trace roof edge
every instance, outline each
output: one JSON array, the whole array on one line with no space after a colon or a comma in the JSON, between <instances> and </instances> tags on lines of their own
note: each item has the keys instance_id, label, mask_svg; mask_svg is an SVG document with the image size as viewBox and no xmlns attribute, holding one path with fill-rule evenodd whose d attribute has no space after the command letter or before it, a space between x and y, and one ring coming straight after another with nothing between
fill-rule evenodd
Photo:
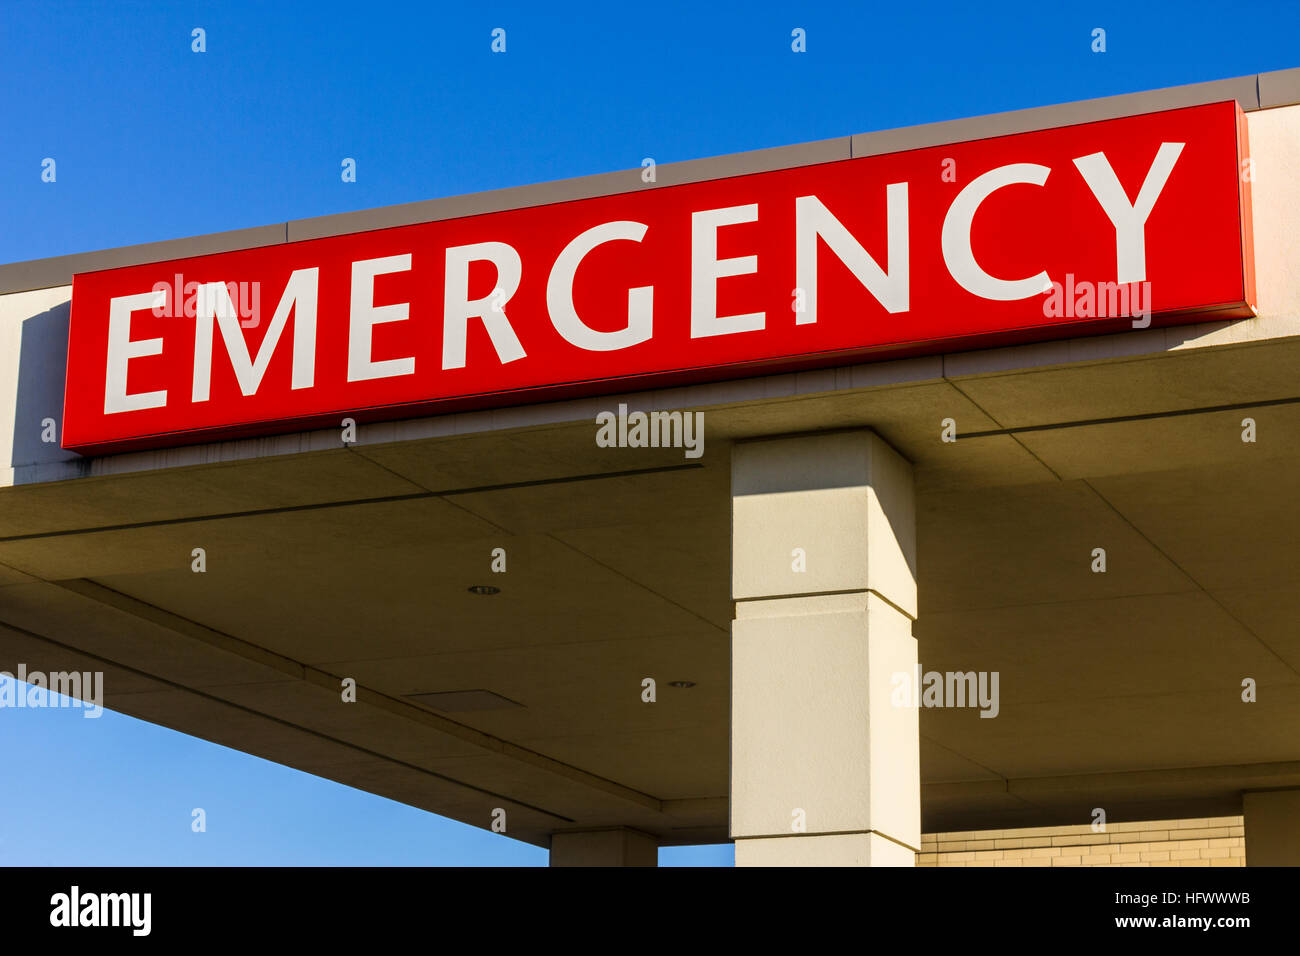
<instances>
[{"instance_id":1,"label":"roof edge","mask_svg":"<svg viewBox=\"0 0 1300 956\"><path fill-rule=\"evenodd\" d=\"M74 274L427 222L594 197L638 189L662 187L973 140L1234 99L1247 111L1300 104L1300 67L1296 68L907 127L658 165L655 184L642 184L640 168L302 219L282 223L0 265L0 295L69 285Z\"/></svg>"}]
</instances>

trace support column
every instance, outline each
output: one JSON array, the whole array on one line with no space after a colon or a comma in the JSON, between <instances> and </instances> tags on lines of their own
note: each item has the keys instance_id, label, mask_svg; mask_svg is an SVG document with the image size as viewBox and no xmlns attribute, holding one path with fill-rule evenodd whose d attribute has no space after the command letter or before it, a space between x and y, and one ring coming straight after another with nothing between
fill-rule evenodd
<instances>
[{"instance_id":1,"label":"support column","mask_svg":"<svg viewBox=\"0 0 1300 956\"><path fill-rule=\"evenodd\" d=\"M1243 797L1246 866L1300 866L1300 790L1288 790L1245 792Z\"/></svg>"},{"instance_id":2,"label":"support column","mask_svg":"<svg viewBox=\"0 0 1300 956\"><path fill-rule=\"evenodd\" d=\"M919 727L916 707L891 706L892 677L901 674L911 681L918 658L910 627L917 614L913 481L910 464L871 431L858 430L737 443L732 456L733 556L732 704L730 833L735 842L737 865L842 865L913 866L920 843Z\"/></svg>"},{"instance_id":3,"label":"support column","mask_svg":"<svg viewBox=\"0 0 1300 956\"><path fill-rule=\"evenodd\" d=\"M607 828L594 830L555 832L551 838L549 865L553 867L569 866L602 867L628 866L657 867L657 841L650 835L628 828Z\"/></svg>"}]
</instances>

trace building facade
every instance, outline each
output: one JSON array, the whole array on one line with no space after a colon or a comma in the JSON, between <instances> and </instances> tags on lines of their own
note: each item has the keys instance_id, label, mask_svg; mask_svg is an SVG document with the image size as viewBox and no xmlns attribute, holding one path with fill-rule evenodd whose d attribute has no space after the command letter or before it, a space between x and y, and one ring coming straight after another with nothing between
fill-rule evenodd
<instances>
[{"instance_id":1,"label":"building facade","mask_svg":"<svg viewBox=\"0 0 1300 956\"><path fill-rule=\"evenodd\" d=\"M104 706L544 847L555 864L653 865L658 846L735 841L738 865L1002 865L1024 862L1300 864L1300 595L1300 509L1294 491L1300 428L1300 69L671 165L307 220L0 267L0 444L0 671L102 674ZM866 180L879 217L852 222L845 212ZM748 275L776 307L744 313ZM558 347L538 353L542 325Z\"/></svg>"}]
</instances>

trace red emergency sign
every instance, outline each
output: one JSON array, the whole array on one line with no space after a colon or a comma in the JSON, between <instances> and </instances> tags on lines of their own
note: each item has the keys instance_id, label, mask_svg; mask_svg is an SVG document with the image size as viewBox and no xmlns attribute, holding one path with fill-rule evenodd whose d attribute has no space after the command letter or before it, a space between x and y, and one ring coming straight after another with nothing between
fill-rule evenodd
<instances>
[{"instance_id":1,"label":"red emergency sign","mask_svg":"<svg viewBox=\"0 0 1300 956\"><path fill-rule=\"evenodd\" d=\"M1238 105L1230 102L670 187L640 186L615 195L77 275L73 287L63 429L64 447L94 453L335 425L557 398L1205 319L1253 314L1246 128Z\"/></svg>"}]
</instances>

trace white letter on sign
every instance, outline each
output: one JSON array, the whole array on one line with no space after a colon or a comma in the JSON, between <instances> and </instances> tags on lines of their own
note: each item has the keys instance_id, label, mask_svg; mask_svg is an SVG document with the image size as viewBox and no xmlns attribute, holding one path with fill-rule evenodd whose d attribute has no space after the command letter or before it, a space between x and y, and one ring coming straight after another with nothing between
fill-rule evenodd
<instances>
[{"instance_id":1,"label":"white letter on sign","mask_svg":"<svg viewBox=\"0 0 1300 956\"><path fill-rule=\"evenodd\" d=\"M409 319L409 303L374 306L374 280L378 275L406 271L411 268L411 254L405 254L353 262L352 269L348 362L348 382L412 374L414 370L414 357L409 357L372 362L372 334L374 325L395 321L403 321Z\"/></svg>"},{"instance_id":2,"label":"white letter on sign","mask_svg":"<svg viewBox=\"0 0 1300 956\"><path fill-rule=\"evenodd\" d=\"M971 248L971 228L974 216L980 205L992 192L1007 185L1022 183L1043 186L1051 170L1043 165L1021 163L1002 166L989 171L971 181L959 194L950 207L942 227L941 244L945 262L953 278L967 291L984 298L997 301L1008 301L1022 299L1050 291L1051 283L1046 271L1022 280L1002 280L989 275L977 263Z\"/></svg>"},{"instance_id":3,"label":"white letter on sign","mask_svg":"<svg viewBox=\"0 0 1300 956\"><path fill-rule=\"evenodd\" d=\"M159 296L166 294L152 292L143 293L110 299L105 400L105 414L164 407L168 396L165 390L127 395L127 365L131 358L162 354L163 338L130 341L130 320L133 312L151 309L159 302Z\"/></svg>"},{"instance_id":4,"label":"white letter on sign","mask_svg":"<svg viewBox=\"0 0 1300 956\"><path fill-rule=\"evenodd\" d=\"M520 283L522 268L520 256L512 246L499 242L486 242L464 246L451 247L446 250L446 271L444 291L444 333L442 368L465 368L466 356L467 325L470 318L478 318L482 320L502 364L523 358L526 354L509 323L504 306L514 294ZM470 261L491 261L497 269L496 287L489 295L472 301L468 299L468 274ZM501 303L494 308L494 301Z\"/></svg>"},{"instance_id":5,"label":"white letter on sign","mask_svg":"<svg viewBox=\"0 0 1300 956\"><path fill-rule=\"evenodd\" d=\"M722 260L717 260L717 231L720 226L756 222L758 218L757 204L695 212L692 216L691 284L691 337L695 338L763 329L766 315L762 312L722 317L717 316L717 292L716 283L719 278L751 274L757 272L757 256L753 255Z\"/></svg>"},{"instance_id":6,"label":"white letter on sign","mask_svg":"<svg viewBox=\"0 0 1300 956\"><path fill-rule=\"evenodd\" d=\"M645 224L628 221L617 221L602 224L585 231L569 243L556 259L547 285L547 306L554 328L571 344L590 351L609 351L628 347L648 340L652 334L653 286L631 288L628 293L628 325L623 329L612 332L597 331L586 325L577 314L572 300L572 289L577 268L585 256L598 245L618 238L640 242L648 228Z\"/></svg>"},{"instance_id":7,"label":"white letter on sign","mask_svg":"<svg viewBox=\"0 0 1300 956\"><path fill-rule=\"evenodd\" d=\"M1145 240L1145 224L1185 144L1181 143L1162 143L1139 192L1136 202L1130 205L1125 192L1103 152L1090 154L1073 161L1116 229L1117 284L1146 281Z\"/></svg>"},{"instance_id":8,"label":"white letter on sign","mask_svg":"<svg viewBox=\"0 0 1300 956\"><path fill-rule=\"evenodd\" d=\"M887 232L889 273L884 272L855 238L816 196L796 197L796 287L805 291L805 310L797 314L796 325L817 322L817 257L819 236L862 284L890 313L907 312L909 301L909 278L908 187L906 182L887 184Z\"/></svg>"},{"instance_id":9,"label":"white letter on sign","mask_svg":"<svg viewBox=\"0 0 1300 956\"><path fill-rule=\"evenodd\" d=\"M274 350L286 326L290 309L294 310L295 317L291 389L312 387L314 378L317 314L318 268L293 271L254 361L241 331L239 316L226 284L219 282L202 284L196 289L195 342L192 402L203 402L210 398L214 324L220 328L225 346L243 395L253 395L260 385Z\"/></svg>"}]
</instances>

